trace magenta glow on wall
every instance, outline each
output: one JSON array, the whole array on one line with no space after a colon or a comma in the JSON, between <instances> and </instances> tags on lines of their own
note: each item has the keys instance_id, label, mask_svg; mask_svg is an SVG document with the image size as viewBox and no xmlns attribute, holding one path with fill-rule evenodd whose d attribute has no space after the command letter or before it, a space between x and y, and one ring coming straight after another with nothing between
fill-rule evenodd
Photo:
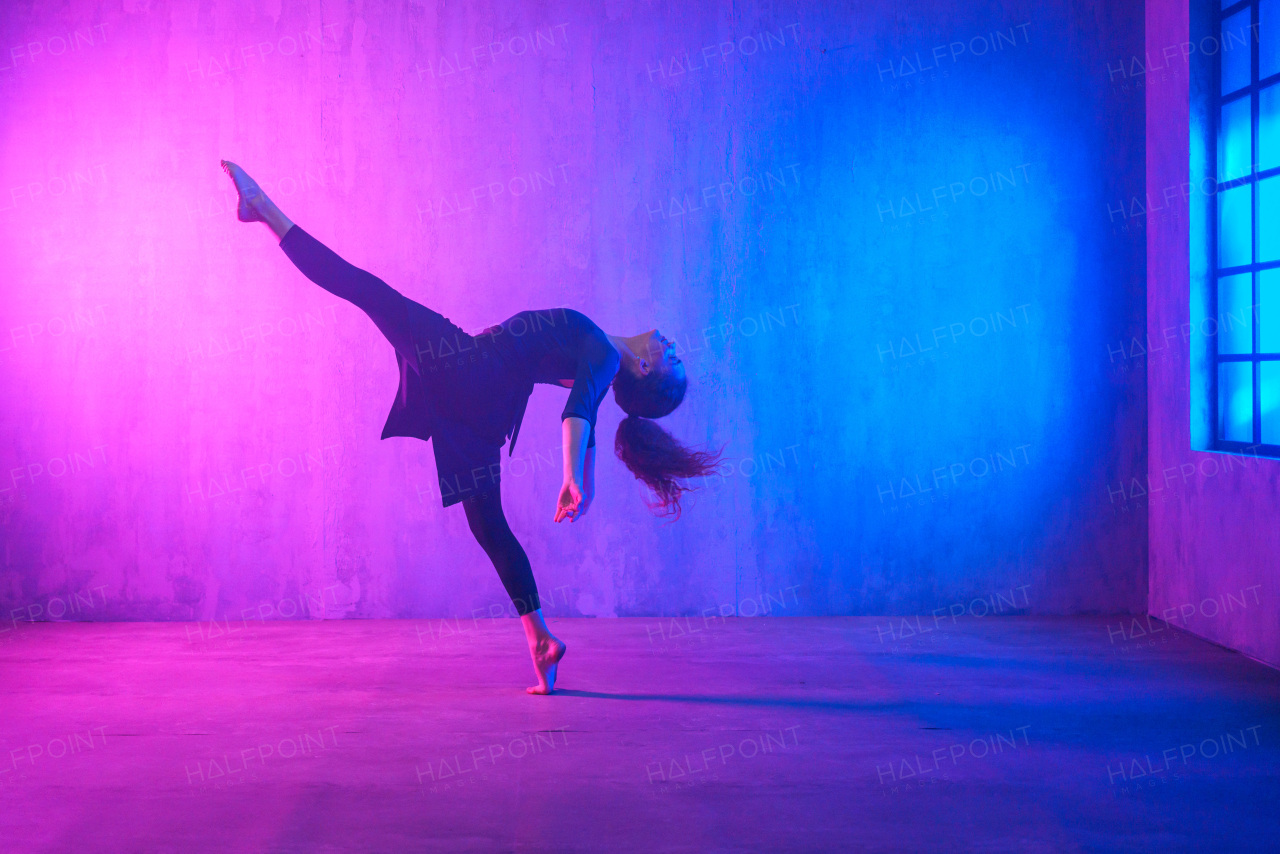
<instances>
[{"instance_id":1,"label":"magenta glow on wall","mask_svg":"<svg viewBox=\"0 0 1280 854\"><path fill-rule=\"evenodd\" d=\"M458 508L440 508L430 446L410 439L377 440L398 382L393 352L364 315L303 279L260 226L238 224L220 158L240 162L297 222L348 259L472 331L526 308L573 306L616 334L662 328L689 364L690 394L667 426L692 445L724 449L726 464L671 525L647 513L641 489L608 452L619 409L601 406L599 495L589 517L571 527L553 525L563 390L538 389L504 473L504 507L529 553L551 615L926 613L1014 600L1016 613L1140 613L1146 594L1146 509L1114 489L1146 466L1144 378L1108 353L1143 327L1142 239L1107 210L1142 182L1142 94L1107 69L1141 50L1142 18L1137 4L878 2L852 9L821 3L222 3L72 2L0 10L0 390L0 610L14 619L240 619L509 615L511 606Z\"/></svg>"}]
</instances>

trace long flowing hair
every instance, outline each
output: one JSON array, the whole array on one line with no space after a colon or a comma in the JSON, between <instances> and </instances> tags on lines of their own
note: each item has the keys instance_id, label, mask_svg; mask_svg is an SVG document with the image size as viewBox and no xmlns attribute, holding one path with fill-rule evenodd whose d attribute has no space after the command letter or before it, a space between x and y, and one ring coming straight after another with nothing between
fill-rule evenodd
<instances>
[{"instance_id":1,"label":"long flowing hair","mask_svg":"<svg viewBox=\"0 0 1280 854\"><path fill-rule=\"evenodd\" d=\"M675 376L669 372L653 372L639 378L624 370L618 372L613 382L614 399L628 416L619 423L615 437L615 454L635 476L649 487L655 498L647 503L656 514L680 518L680 496L694 488L686 481L716 472L720 462L719 453L689 449L653 420L668 414L682 402L687 386L687 378Z\"/></svg>"}]
</instances>

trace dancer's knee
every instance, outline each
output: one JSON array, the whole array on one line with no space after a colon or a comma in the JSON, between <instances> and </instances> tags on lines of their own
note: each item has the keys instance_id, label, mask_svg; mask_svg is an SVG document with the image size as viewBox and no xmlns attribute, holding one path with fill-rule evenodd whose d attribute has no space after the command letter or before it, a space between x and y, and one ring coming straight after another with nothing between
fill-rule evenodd
<instances>
[{"instance_id":1,"label":"dancer's knee","mask_svg":"<svg viewBox=\"0 0 1280 854\"><path fill-rule=\"evenodd\" d=\"M505 540L513 537L499 506L495 507L488 496L464 500L464 507L469 527L479 545L491 555L505 544Z\"/></svg>"},{"instance_id":2,"label":"dancer's knee","mask_svg":"<svg viewBox=\"0 0 1280 854\"><path fill-rule=\"evenodd\" d=\"M478 544L487 552L491 551L493 541L493 537L490 525L482 518L479 515L468 512L467 516L469 528Z\"/></svg>"}]
</instances>

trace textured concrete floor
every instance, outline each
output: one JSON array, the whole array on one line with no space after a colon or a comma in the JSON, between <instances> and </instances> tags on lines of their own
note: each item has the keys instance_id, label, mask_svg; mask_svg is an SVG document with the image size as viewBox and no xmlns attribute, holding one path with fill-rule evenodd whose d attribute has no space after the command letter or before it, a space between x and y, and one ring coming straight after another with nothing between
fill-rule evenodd
<instances>
[{"instance_id":1,"label":"textured concrete floor","mask_svg":"<svg viewBox=\"0 0 1280 854\"><path fill-rule=\"evenodd\" d=\"M996 617L915 624L886 618L712 620L559 620L552 626L570 645L557 697L524 696L530 674L515 621L360 621L193 624L20 624L0 634L0 838L6 851L104 851L923 851L1276 850L1280 845L1280 673L1173 630L1141 635L1127 620Z\"/></svg>"}]
</instances>

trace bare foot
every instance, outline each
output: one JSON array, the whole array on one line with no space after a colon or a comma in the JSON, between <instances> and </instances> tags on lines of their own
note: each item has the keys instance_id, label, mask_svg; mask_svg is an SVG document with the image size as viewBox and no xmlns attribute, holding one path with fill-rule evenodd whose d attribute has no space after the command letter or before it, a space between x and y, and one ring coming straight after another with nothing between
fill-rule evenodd
<instances>
[{"instance_id":1,"label":"bare foot","mask_svg":"<svg viewBox=\"0 0 1280 854\"><path fill-rule=\"evenodd\" d=\"M243 222L266 221L261 210L262 204L267 198L265 194L253 179L248 176L239 166L231 162L223 160L220 164L234 182L239 198L237 213L238 219Z\"/></svg>"},{"instance_id":2,"label":"bare foot","mask_svg":"<svg viewBox=\"0 0 1280 854\"><path fill-rule=\"evenodd\" d=\"M538 640L530 649L532 659L539 681L539 685L526 688L527 693L537 695L546 695L552 693L556 677L558 664L568 648L564 643L552 636L548 635Z\"/></svg>"}]
</instances>

